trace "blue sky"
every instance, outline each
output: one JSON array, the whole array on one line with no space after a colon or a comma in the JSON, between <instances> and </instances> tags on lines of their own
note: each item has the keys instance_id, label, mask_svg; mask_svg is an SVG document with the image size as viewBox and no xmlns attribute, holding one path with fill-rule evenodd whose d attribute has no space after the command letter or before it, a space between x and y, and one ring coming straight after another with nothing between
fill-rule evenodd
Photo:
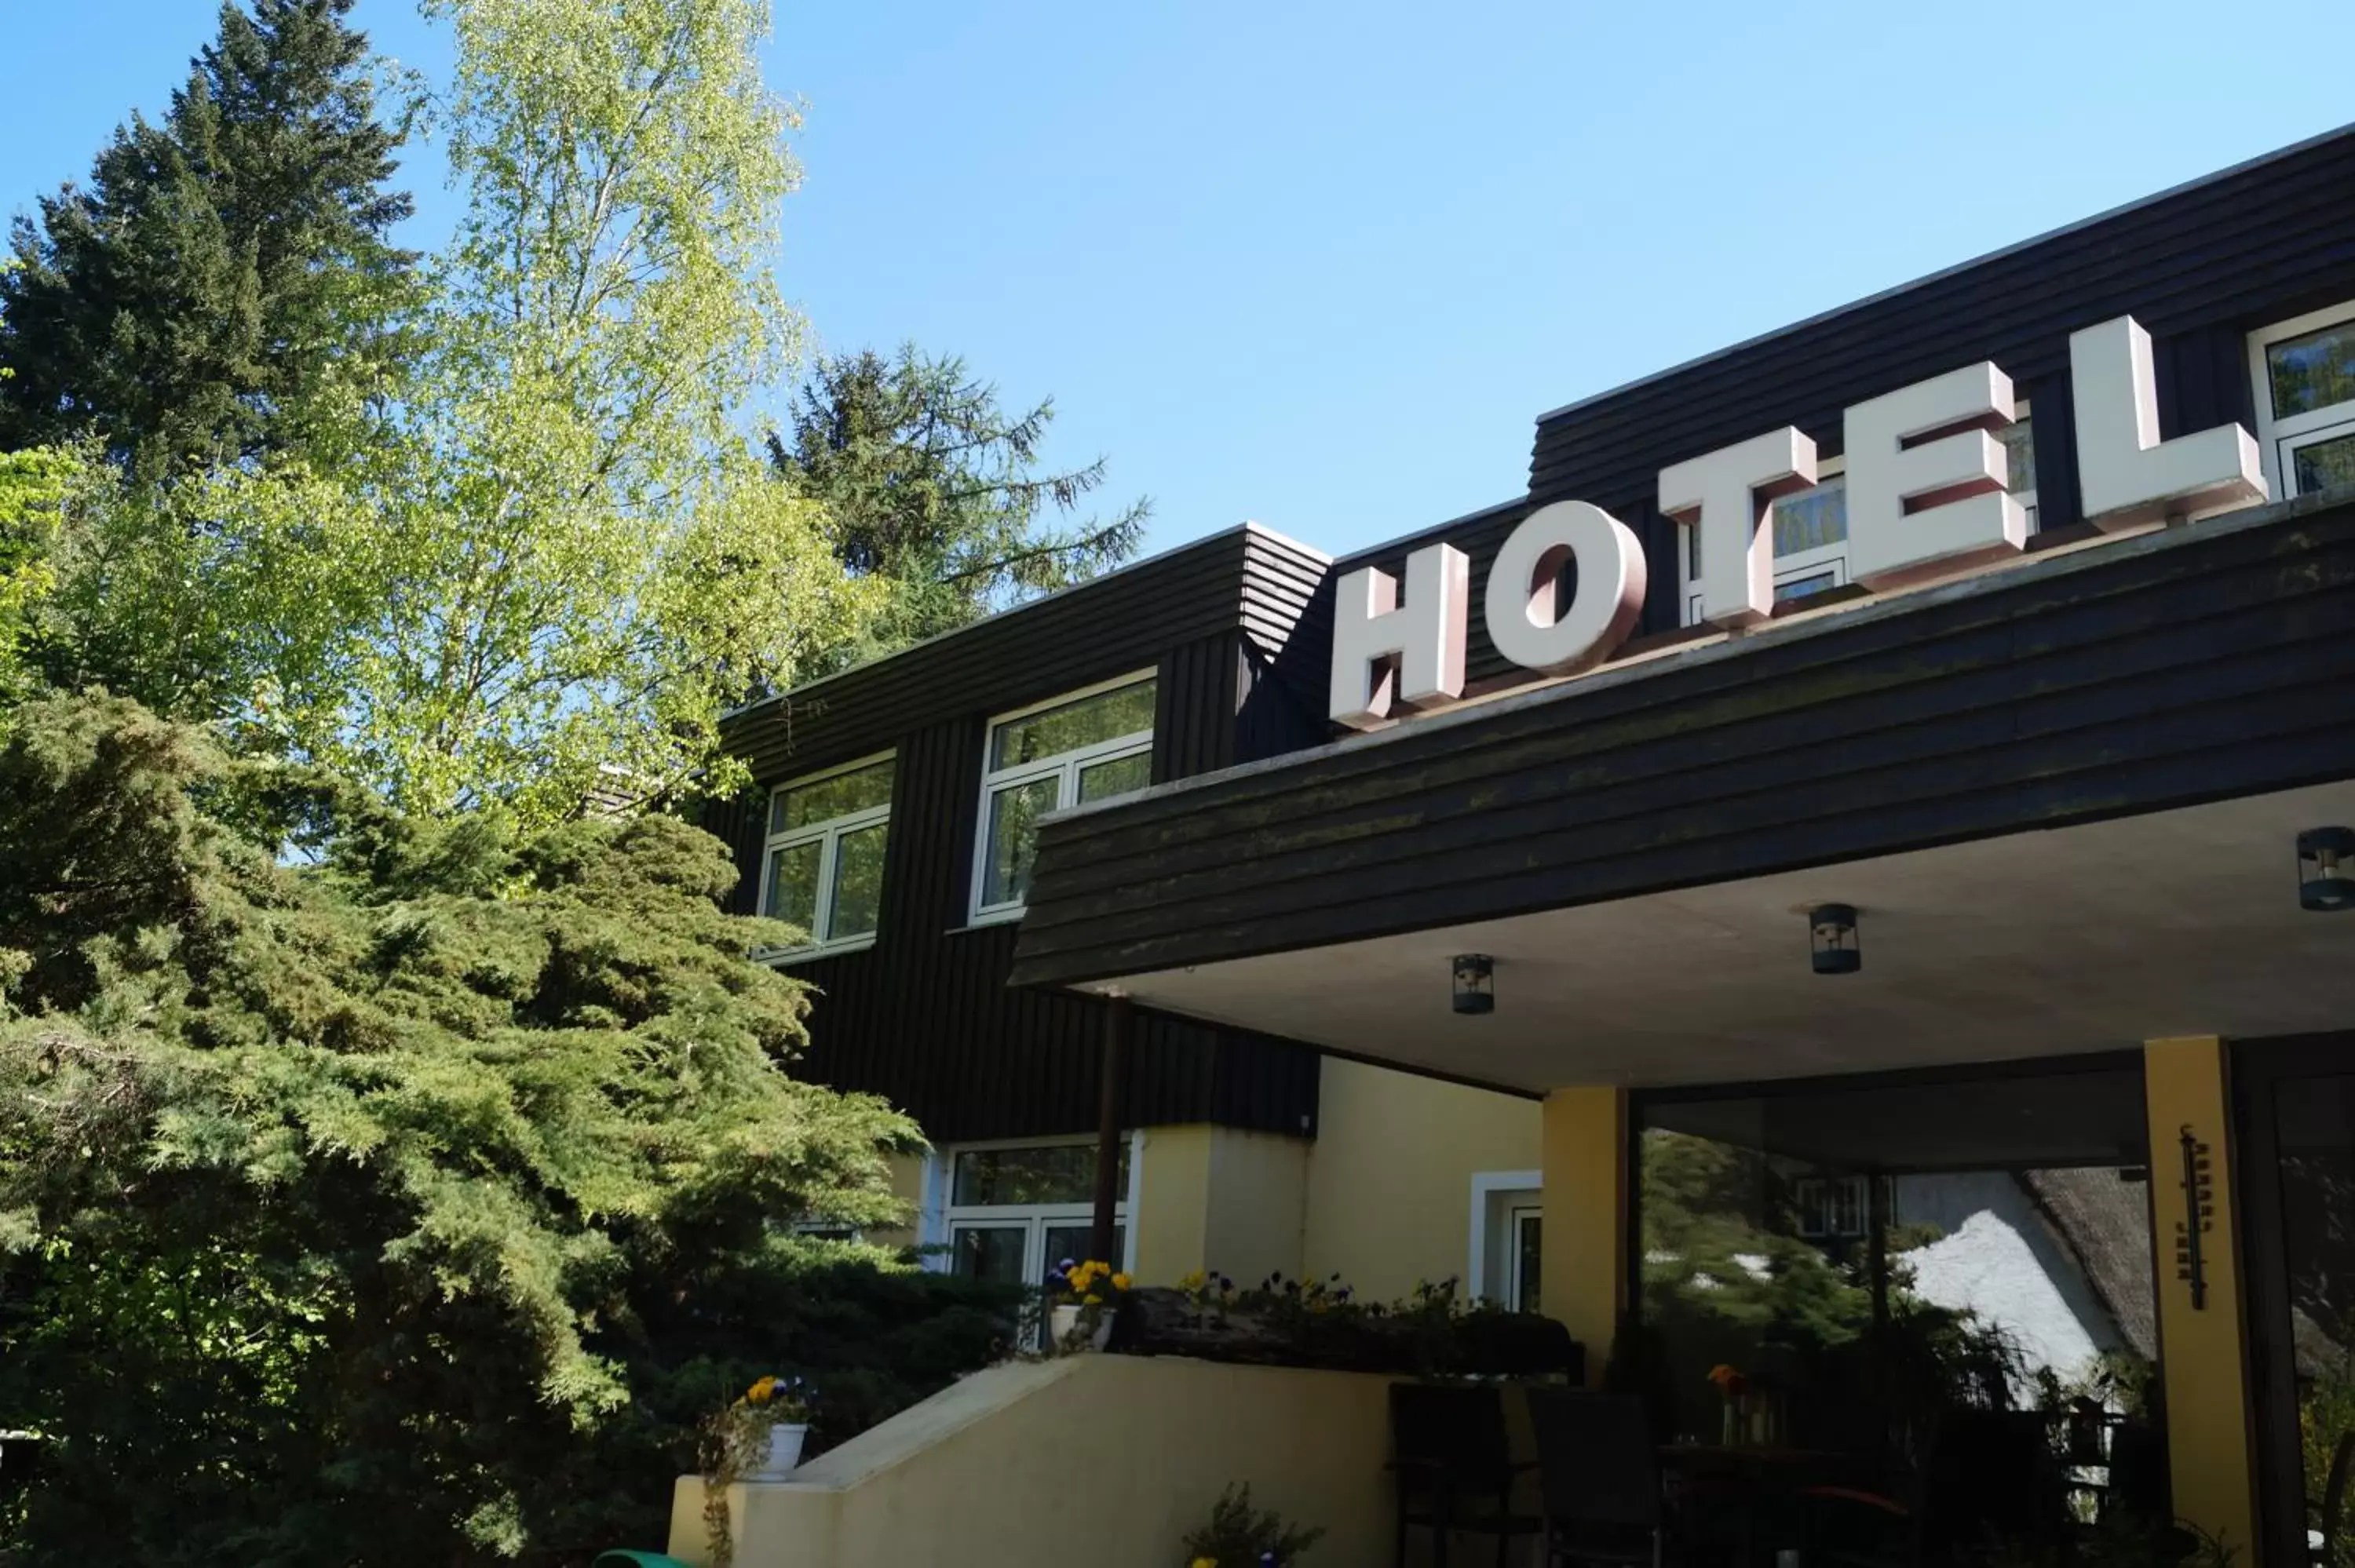
<instances>
[{"instance_id":1,"label":"blue sky","mask_svg":"<svg viewBox=\"0 0 2355 1568\"><path fill-rule=\"evenodd\" d=\"M857 0L829 6L782 4L769 79L806 103L805 188L788 204L781 275L827 347L917 343L963 353L1014 401L1055 395L1058 457L1109 456L1114 493L1155 497L1155 550L1251 517L1338 552L1518 494L1535 416L1550 408L2355 119L2355 95L2297 63L2355 58L2355 6L2333 3L1784 5L1187 0L1187 4ZM123 114L159 108L213 26L213 0L76 0L14 7L0 70L0 196L11 209L75 175ZM406 0L360 0L357 16L389 52L432 71L447 51ZM422 207L413 243L431 243L453 211L430 150L411 165Z\"/></svg>"}]
</instances>

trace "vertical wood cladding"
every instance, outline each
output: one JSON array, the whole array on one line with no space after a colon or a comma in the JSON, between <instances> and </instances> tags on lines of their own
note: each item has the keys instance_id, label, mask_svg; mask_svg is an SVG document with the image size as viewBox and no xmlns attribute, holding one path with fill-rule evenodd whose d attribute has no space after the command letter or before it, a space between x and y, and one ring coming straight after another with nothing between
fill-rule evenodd
<instances>
[{"instance_id":1,"label":"vertical wood cladding","mask_svg":"<svg viewBox=\"0 0 2355 1568\"><path fill-rule=\"evenodd\" d=\"M1253 531L1238 530L828 681L731 721L730 746L752 761L762 786L741 800L709 804L702 821L733 845L743 879L729 902L740 913L756 909L767 788L887 747L895 753L891 822L877 940L869 949L795 962L786 970L815 987L810 1046L797 1072L845 1090L875 1093L912 1114L934 1141L1085 1133L1097 1123L1103 1005L1090 998L1007 988L1017 923L966 927L985 747L992 715L1130 672L1151 671L1157 682L1152 778L1159 782L1217 769L1304 731L1258 683L1261 638L1281 647L1322 579L1323 559ZM1314 1133L1317 1079L1315 1053L1288 1042L1146 1013L1128 1077L1125 1116L1132 1126L1213 1121L1260 1131Z\"/></svg>"},{"instance_id":2,"label":"vertical wood cladding","mask_svg":"<svg viewBox=\"0 0 2355 1568\"><path fill-rule=\"evenodd\" d=\"M1639 636L1674 630L1681 621L1676 527L1656 513L1659 470L1786 424L1810 433L1826 457L1838 452L1846 407L1981 359L1997 362L2032 406L2041 530L2051 532L2080 522L2067 344L2073 331L2130 313L2153 334L2163 436L2254 418L2245 334L2264 325L2355 298L2355 126L2350 128L1570 406L1539 418L1526 496L1334 563L1333 576L1369 564L1397 574L1411 550L1444 539L1472 556L1471 603L1483 603L1488 564L1504 535L1535 506L1574 497L1602 505L1638 533L1646 547L1650 579ZM1494 649L1476 612L1467 646L1467 679L1477 683L1517 673ZM1305 670L1329 657L1329 634L1307 617L1287 656Z\"/></svg>"}]
</instances>

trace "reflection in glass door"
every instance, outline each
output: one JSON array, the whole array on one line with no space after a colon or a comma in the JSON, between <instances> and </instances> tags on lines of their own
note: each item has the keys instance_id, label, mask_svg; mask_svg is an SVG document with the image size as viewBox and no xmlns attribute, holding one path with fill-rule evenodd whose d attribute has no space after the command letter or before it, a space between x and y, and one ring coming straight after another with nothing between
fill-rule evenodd
<instances>
[{"instance_id":1,"label":"reflection in glass door","mask_svg":"<svg viewBox=\"0 0 2355 1568\"><path fill-rule=\"evenodd\" d=\"M2243 1046L2236 1059L2243 1122L2254 1340L2256 1355L2269 1562L2313 1563L2318 1568L2355 1568L2355 1503L2349 1477L2355 1469L2355 1036L2338 1040Z\"/></svg>"}]
</instances>

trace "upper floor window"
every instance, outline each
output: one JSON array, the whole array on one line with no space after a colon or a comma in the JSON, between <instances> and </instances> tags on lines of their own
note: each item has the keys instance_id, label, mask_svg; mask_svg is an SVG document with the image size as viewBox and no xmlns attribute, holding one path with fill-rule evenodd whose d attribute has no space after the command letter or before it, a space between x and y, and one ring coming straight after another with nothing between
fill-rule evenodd
<instances>
[{"instance_id":1,"label":"upper floor window","mask_svg":"<svg viewBox=\"0 0 2355 1568\"><path fill-rule=\"evenodd\" d=\"M803 950L854 946L871 941L878 928L894 764L887 756L779 788L771 800L762 914L799 926L808 936Z\"/></svg>"},{"instance_id":2,"label":"upper floor window","mask_svg":"<svg viewBox=\"0 0 2355 1568\"><path fill-rule=\"evenodd\" d=\"M2275 495L2284 498L2355 482L2355 302L2269 326L2251 336L2260 440L2267 476Z\"/></svg>"},{"instance_id":3,"label":"upper floor window","mask_svg":"<svg viewBox=\"0 0 2355 1568\"><path fill-rule=\"evenodd\" d=\"M1129 793L1149 783L1156 683L1149 675L1060 700L1051 705L1001 718L991 726L981 799L973 915L976 920L1017 916L1023 907L1035 856L1038 819L1060 808Z\"/></svg>"},{"instance_id":4,"label":"upper floor window","mask_svg":"<svg viewBox=\"0 0 2355 1568\"><path fill-rule=\"evenodd\" d=\"M1821 483L1773 503L1770 523L1774 535L1775 598L1778 605L1802 599L1848 583L1848 521L1843 458L1834 457L1818 465ZM2027 512L2030 532L2038 525L2033 429L2028 405L2021 403L2015 422L1994 434L2007 452L2009 489ZM1701 618L1698 531L1682 527L1678 531L1687 582L1685 624L1698 624Z\"/></svg>"}]
</instances>

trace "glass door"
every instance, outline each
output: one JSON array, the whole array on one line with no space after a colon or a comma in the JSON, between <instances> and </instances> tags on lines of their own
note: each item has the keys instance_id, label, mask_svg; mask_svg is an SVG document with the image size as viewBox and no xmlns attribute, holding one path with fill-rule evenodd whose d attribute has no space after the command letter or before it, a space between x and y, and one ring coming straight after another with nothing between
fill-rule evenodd
<instances>
[{"instance_id":1,"label":"glass door","mask_svg":"<svg viewBox=\"0 0 2355 1568\"><path fill-rule=\"evenodd\" d=\"M2240 1045L2234 1064L2242 1124L2252 1342L2256 1386L2267 1562L2355 1568L2355 1035Z\"/></svg>"}]
</instances>

